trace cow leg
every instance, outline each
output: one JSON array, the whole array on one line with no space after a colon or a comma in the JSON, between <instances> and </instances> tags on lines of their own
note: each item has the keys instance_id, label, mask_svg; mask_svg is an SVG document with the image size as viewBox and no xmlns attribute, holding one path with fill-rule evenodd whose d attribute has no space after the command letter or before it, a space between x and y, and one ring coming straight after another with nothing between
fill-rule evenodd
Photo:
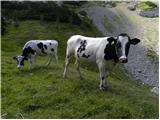
<instances>
[{"instance_id":1,"label":"cow leg","mask_svg":"<svg viewBox=\"0 0 160 120\"><path fill-rule=\"evenodd\" d=\"M46 66L49 66L52 58L52 55L49 55L48 59L48 63L47 61Z\"/></svg>"},{"instance_id":2,"label":"cow leg","mask_svg":"<svg viewBox=\"0 0 160 120\"><path fill-rule=\"evenodd\" d=\"M80 65L78 60L77 59L75 65L76 63L76 69L79 75L81 80L83 79L82 75L80 71L79 65Z\"/></svg>"},{"instance_id":3,"label":"cow leg","mask_svg":"<svg viewBox=\"0 0 160 120\"><path fill-rule=\"evenodd\" d=\"M58 59L57 52L56 50L54 55L57 63L58 65Z\"/></svg>"},{"instance_id":4,"label":"cow leg","mask_svg":"<svg viewBox=\"0 0 160 120\"><path fill-rule=\"evenodd\" d=\"M30 73L32 73L33 63L33 58L31 56L29 59L30 66L29 64L29 69Z\"/></svg>"},{"instance_id":5,"label":"cow leg","mask_svg":"<svg viewBox=\"0 0 160 120\"><path fill-rule=\"evenodd\" d=\"M67 74L68 68L70 57L68 56L66 56L65 62L65 66L63 76L66 80L67 77Z\"/></svg>"},{"instance_id":6,"label":"cow leg","mask_svg":"<svg viewBox=\"0 0 160 120\"><path fill-rule=\"evenodd\" d=\"M35 55L31 55L29 58L30 67L29 65L29 70L31 73L33 68L33 64L35 64L36 60L36 54L33 54Z\"/></svg>"},{"instance_id":7,"label":"cow leg","mask_svg":"<svg viewBox=\"0 0 160 120\"><path fill-rule=\"evenodd\" d=\"M34 66L36 63L37 58L36 60L37 57L36 54L34 55L32 55L33 62Z\"/></svg>"},{"instance_id":8,"label":"cow leg","mask_svg":"<svg viewBox=\"0 0 160 120\"><path fill-rule=\"evenodd\" d=\"M100 75L100 86L99 86L101 90L105 90L107 87L106 83L104 82L106 82L105 79L106 76L105 71L105 64L102 62L98 62L100 63L97 63L99 69Z\"/></svg>"}]
</instances>

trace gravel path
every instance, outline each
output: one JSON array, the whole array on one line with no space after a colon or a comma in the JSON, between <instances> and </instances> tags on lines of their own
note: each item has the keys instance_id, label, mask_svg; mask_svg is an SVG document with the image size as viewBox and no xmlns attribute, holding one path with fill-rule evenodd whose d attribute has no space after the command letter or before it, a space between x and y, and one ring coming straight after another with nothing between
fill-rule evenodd
<instances>
[{"instance_id":1,"label":"gravel path","mask_svg":"<svg viewBox=\"0 0 160 120\"><path fill-rule=\"evenodd\" d=\"M131 37L131 38L136 37L141 39L142 41L139 45L135 46L132 46L130 49L129 57L129 61L128 63L124 65L129 72L135 77L135 79L139 81L143 84L145 83L154 86L159 87L159 70L158 66L160 65L154 63L148 58L147 54L147 50L144 44L145 32L144 32L146 28L151 29L156 27L154 26L157 26L158 21L152 20L148 21L137 15L136 12L130 11L125 7L124 6L111 8L103 7L99 6L95 6L91 5L93 6L88 6L83 8L88 14L91 19L92 19L94 23L97 27L105 36L114 35L116 36L118 34L124 32L128 33ZM108 22L115 27L115 31L112 33L108 32L102 23L103 18L104 20L104 15L108 17ZM130 17L127 17L132 15L137 16L137 18L133 18L133 21L128 18ZM119 20L115 20L114 18L114 15L119 16ZM134 19L138 19L139 20L135 20L136 22L134 23ZM158 41L158 37L157 35L157 39ZM147 27L150 26L150 28Z\"/></svg>"}]
</instances>

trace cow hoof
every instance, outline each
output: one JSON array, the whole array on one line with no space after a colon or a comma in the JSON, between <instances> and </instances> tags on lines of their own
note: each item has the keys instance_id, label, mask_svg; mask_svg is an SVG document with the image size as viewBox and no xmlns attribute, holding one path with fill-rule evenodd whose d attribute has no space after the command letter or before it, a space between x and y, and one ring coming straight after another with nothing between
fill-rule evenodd
<instances>
[{"instance_id":1,"label":"cow hoof","mask_svg":"<svg viewBox=\"0 0 160 120\"><path fill-rule=\"evenodd\" d=\"M102 88L99 89L103 91L107 90L107 87L104 87Z\"/></svg>"},{"instance_id":2,"label":"cow hoof","mask_svg":"<svg viewBox=\"0 0 160 120\"><path fill-rule=\"evenodd\" d=\"M67 76L63 76L64 79L67 79Z\"/></svg>"},{"instance_id":3,"label":"cow hoof","mask_svg":"<svg viewBox=\"0 0 160 120\"><path fill-rule=\"evenodd\" d=\"M33 73L29 73L29 75L33 75Z\"/></svg>"},{"instance_id":4,"label":"cow hoof","mask_svg":"<svg viewBox=\"0 0 160 120\"><path fill-rule=\"evenodd\" d=\"M100 90L104 91L107 90L107 86L100 86Z\"/></svg>"},{"instance_id":5,"label":"cow hoof","mask_svg":"<svg viewBox=\"0 0 160 120\"><path fill-rule=\"evenodd\" d=\"M84 80L84 78L82 77L80 77L80 80Z\"/></svg>"}]
</instances>

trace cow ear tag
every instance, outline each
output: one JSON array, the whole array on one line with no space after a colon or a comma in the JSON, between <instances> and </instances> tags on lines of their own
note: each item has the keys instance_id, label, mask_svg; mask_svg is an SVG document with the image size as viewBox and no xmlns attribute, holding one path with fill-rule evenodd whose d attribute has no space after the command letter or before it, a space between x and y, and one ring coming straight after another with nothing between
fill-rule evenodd
<instances>
[{"instance_id":1,"label":"cow ear tag","mask_svg":"<svg viewBox=\"0 0 160 120\"><path fill-rule=\"evenodd\" d=\"M114 45L116 43L113 41L112 40L111 45Z\"/></svg>"}]
</instances>

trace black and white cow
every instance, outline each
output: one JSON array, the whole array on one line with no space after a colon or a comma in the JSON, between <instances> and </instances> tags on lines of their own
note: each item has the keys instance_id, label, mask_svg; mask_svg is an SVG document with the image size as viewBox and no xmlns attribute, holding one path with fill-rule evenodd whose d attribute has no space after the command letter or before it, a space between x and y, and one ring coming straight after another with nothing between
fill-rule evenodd
<instances>
[{"instance_id":1,"label":"black and white cow","mask_svg":"<svg viewBox=\"0 0 160 120\"><path fill-rule=\"evenodd\" d=\"M22 68L23 65L24 67L24 60L28 60L29 57L30 67L30 72L32 68L32 64L35 63L36 59L36 56L42 54L47 54L49 57L47 64L47 66L49 65L53 56L55 56L57 62L58 64L58 59L57 52L58 42L54 40L31 40L29 41L24 45L23 49L22 54L12 58L16 60L17 60L17 67L18 69Z\"/></svg>"},{"instance_id":2,"label":"black and white cow","mask_svg":"<svg viewBox=\"0 0 160 120\"><path fill-rule=\"evenodd\" d=\"M127 57L129 52L130 44L135 45L140 42L140 40L136 38L132 39L126 34L124 32L116 37L106 37L96 38L86 37L79 35L75 35L70 38L67 43L66 55L64 72L63 74L64 78L67 78L67 70L71 56L75 56L76 60L76 69L81 79L82 77L79 67L79 62L82 61L91 62L95 62L98 66L100 74L100 89L104 89L107 87L105 81L106 74L105 73L105 61L112 60L114 60L115 63L119 62L122 63L127 63L128 61Z\"/></svg>"}]
</instances>

